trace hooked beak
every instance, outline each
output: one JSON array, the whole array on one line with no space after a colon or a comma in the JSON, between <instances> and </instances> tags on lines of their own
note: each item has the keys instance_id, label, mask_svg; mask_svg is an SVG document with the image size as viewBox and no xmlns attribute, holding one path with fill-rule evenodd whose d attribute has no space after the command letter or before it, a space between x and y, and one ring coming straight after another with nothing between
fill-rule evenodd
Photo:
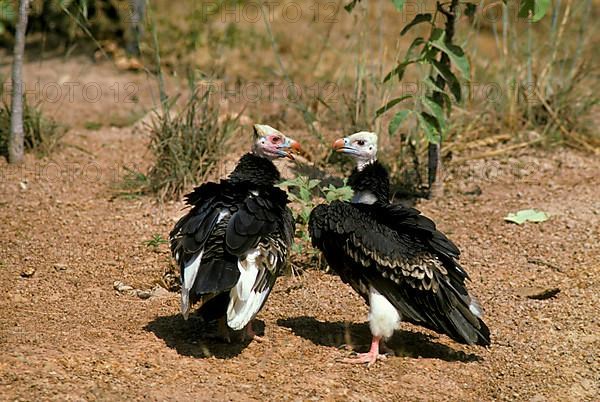
<instances>
[{"instance_id":1,"label":"hooked beak","mask_svg":"<svg viewBox=\"0 0 600 402\"><path fill-rule=\"evenodd\" d=\"M294 153L298 153L301 151L301 147L299 143L299 142L288 137L287 136L285 142L278 147L279 150L285 154L283 156L293 160L295 159L294 154Z\"/></svg>"},{"instance_id":2,"label":"hooked beak","mask_svg":"<svg viewBox=\"0 0 600 402\"><path fill-rule=\"evenodd\" d=\"M353 148L353 147L349 145L349 141L345 138L342 138L335 140L331 147L337 152L340 153L353 154L357 154L357 150Z\"/></svg>"}]
</instances>

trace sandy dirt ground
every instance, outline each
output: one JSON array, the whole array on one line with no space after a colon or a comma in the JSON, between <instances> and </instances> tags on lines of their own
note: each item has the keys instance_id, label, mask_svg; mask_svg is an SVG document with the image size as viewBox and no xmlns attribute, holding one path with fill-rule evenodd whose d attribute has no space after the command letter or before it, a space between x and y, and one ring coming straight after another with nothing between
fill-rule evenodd
<instances>
[{"instance_id":1,"label":"sandy dirt ground","mask_svg":"<svg viewBox=\"0 0 600 402\"><path fill-rule=\"evenodd\" d=\"M511 158L475 161L448 168L446 195L433 201L421 201L417 207L433 219L463 250L462 262L471 274L470 290L481 300L492 335L491 348L462 346L441 335L404 323L388 344L396 354L370 368L345 365L337 360L368 348L370 338L364 302L334 276L305 267L304 275L280 278L265 308L258 314L259 333L266 335L266 341L224 343L214 338L215 328L193 317L187 322L180 316L178 294L158 291L145 300L133 292L117 292L113 285L116 280L141 290L153 288L171 264L167 245L152 248L142 243L160 233L164 238L182 212L180 202L160 204L149 197L129 199L113 197L114 182L123 179L125 166L148 166L147 136L132 127L85 130L81 119L103 119L96 114L77 118L80 108L74 102L56 111L73 119L63 147L50 158L38 159L28 154L25 165L13 168L0 159L0 356L0 400L210 400L513 401L600 401L600 226L600 160L569 150L526 150ZM550 221L539 224L513 225L502 220L506 213L533 207L551 213ZM526 297L555 287L561 292L544 301Z\"/></svg>"}]
</instances>

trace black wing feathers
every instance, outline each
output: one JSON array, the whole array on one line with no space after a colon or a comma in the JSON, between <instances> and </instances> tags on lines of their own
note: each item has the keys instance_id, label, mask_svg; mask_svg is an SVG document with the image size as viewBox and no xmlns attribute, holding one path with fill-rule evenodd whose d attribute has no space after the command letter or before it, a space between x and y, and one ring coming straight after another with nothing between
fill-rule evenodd
<instances>
[{"instance_id":1,"label":"black wing feathers","mask_svg":"<svg viewBox=\"0 0 600 402\"><path fill-rule=\"evenodd\" d=\"M236 258L259 244L260 239L279 233L288 247L293 238L294 224L291 213L287 207L287 193L277 188L271 187L263 188L259 191L251 189L251 183L238 182L234 185L226 179L219 183L208 182L198 187L185 197L187 204L193 208L178 221L170 234L172 254L178 261L182 271L192 258L203 249L202 261L195 280L194 292L198 294L212 293L232 289L239 277L239 271Z\"/></svg>"},{"instance_id":2,"label":"black wing feathers","mask_svg":"<svg viewBox=\"0 0 600 402\"><path fill-rule=\"evenodd\" d=\"M372 205L347 203L335 201L328 205L321 205L314 209L310 218L309 227L313 245L321 249L329 263L345 282L349 283L366 299L369 285L374 287L396 307L405 319L446 334L463 343L489 345L489 329L470 309L471 300L464 285L467 275L455 260L461 252L445 235L436 230L434 222L421 215L418 210L378 202Z\"/></svg>"},{"instance_id":3,"label":"black wing feathers","mask_svg":"<svg viewBox=\"0 0 600 402\"><path fill-rule=\"evenodd\" d=\"M256 246L261 238L279 230L283 232L289 231L289 227L285 227L285 222L287 195L281 190L277 188L271 188L258 195L254 195L245 199L239 206L239 210L233 215L229 221L226 232L226 245L229 252L234 255L241 255L249 249Z\"/></svg>"}]
</instances>

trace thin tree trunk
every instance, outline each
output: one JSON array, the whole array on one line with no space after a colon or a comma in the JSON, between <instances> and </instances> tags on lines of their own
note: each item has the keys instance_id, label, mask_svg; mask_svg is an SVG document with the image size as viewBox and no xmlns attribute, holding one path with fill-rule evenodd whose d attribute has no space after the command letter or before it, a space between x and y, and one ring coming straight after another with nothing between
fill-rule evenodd
<instances>
[{"instance_id":1,"label":"thin tree trunk","mask_svg":"<svg viewBox=\"0 0 600 402\"><path fill-rule=\"evenodd\" d=\"M443 172L441 158L441 154L442 138L437 144L431 143L428 146L428 197L433 198L443 195ZM446 17L445 35L445 43L452 43L454 34L455 20L456 16L455 12L459 2L458 0L452 0L448 10L445 10L442 5L438 1L437 6L438 10ZM439 63L447 65L450 69L450 58L443 52ZM444 100L441 93L435 91L432 96L439 104L443 104ZM437 86L443 89L446 83L443 77L438 75L436 81Z\"/></svg>"},{"instance_id":2,"label":"thin tree trunk","mask_svg":"<svg viewBox=\"0 0 600 402\"><path fill-rule=\"evenodd\" d=\"M27 25L29 0L19 0L19 19L16 28L15 43L13 56L12 77L12 93L11 116L11 129L9 145L9 163L21 163L23 159L24 147L23 108L23 96L24 84L22 76L23 59L25 44L25 36Z\"/></svg>"}]
</instances>

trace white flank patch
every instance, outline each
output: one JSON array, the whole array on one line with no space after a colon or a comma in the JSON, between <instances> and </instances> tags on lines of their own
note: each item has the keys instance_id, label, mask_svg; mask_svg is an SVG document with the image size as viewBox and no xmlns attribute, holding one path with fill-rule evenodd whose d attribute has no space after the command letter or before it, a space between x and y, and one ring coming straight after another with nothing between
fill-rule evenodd
<instances>
[{"instance_id":1,"label":"white flank patch","mask_svg":"<svg viewBox=\"0 0 600 402\"><path fill-rule=\"evenodd\" d=\"M377 201L377 197L370 191L361 191L355 193L352 199L352 203L358 203L369 204L369 205L373 204Z\"/></svg>"},{"instance_id":2,"label":"white flank patch","mask_svg":"<svg viewBox=\"0 0 600 402\"><path fill-rule=\"evenodd\" d=\"M395 329L397 329L401 319L400 315L394 306L371 285L369 288L369 302L370 306L369 317L369 324L372 335L382 337L385 339L391 337Z\"/></svg>"},{"instance_id":3,"label":"white flank patch","mask_svg":"<svg viewBox=\"0 0 600 402\"><path fill-rule=\"evenodd\" d=\"M181 310L183 317L187 320L189 313L190 306L189 299L189 295L190 291L193 287L198 271L202 258L203 250L195 255L185 266L183 272L183 277L181 293Z\"/></svg>"},{"instance_id":4,"label":"white flank patch","mask_svg":"<svg viewBox=\"0 0 600 402\"><path fill-rule=\"evenodd\" d=\"M469 310L475 315L480 318L483 318L483 312L481 306L479 302L475 297L471 296L471 302L469 306Z\"/></svg>"},{"instance_id":5,"label":"white flank patch","mask_svg":"<svg viewBox=\"0 0 600 402\"><path fill-rule=\"evenodd\" d=\"M264 268L259 270L256 264L256 259L259 254L259 249L251 249L246 255L238 260L238 268L240 271L240 277L235 287L230 290L230 301L227 312L227 319L228 326L234 330L241 330L254 318L264 301L270 290L266 289L262 292L257 292L252 289L257 281L262 276ZM239 262L245 259L245 267Z\"/></svg>"}]
</instances>

